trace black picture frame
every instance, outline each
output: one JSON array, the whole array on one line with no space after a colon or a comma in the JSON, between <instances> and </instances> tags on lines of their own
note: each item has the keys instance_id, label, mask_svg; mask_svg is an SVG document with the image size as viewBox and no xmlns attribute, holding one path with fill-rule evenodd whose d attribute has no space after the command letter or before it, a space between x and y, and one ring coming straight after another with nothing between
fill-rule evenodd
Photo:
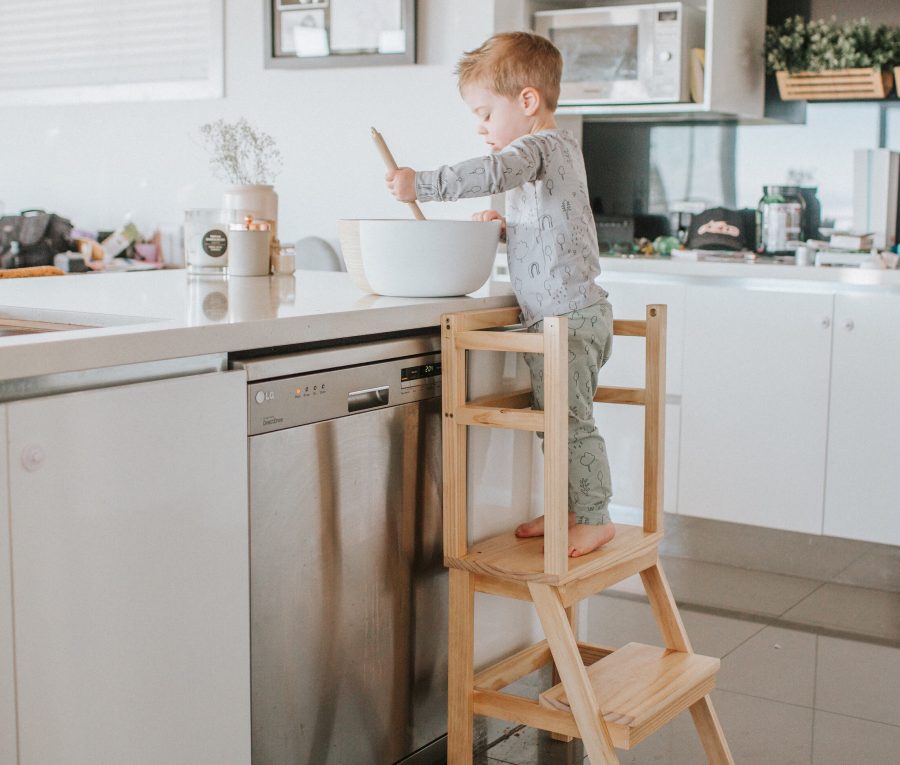
<instances>
[{"instance_id":1,"label":"black picture frame","mask_svg":"<svg viewBox=\"0 0 900 765\"><path fill-rule=\"evenodd\" d=\"M376 50L362 50L351 52L330 52L319 55L298 56L290 50L291 44L282 40L282 32L288 19L284 14L300 17L317 25L324 24L321 28L328 30L332 0L264 0L265 13L264 34L264 66L268 69L307 69L337 67L362 67L388 65L404 65L416 63L416 0L395 0L399 5L404 43L404 52L392 53L381 53ZM369 0L338 0L343 3L358 2L361 8L369 4Z\"/></svg>"}]
</instances>

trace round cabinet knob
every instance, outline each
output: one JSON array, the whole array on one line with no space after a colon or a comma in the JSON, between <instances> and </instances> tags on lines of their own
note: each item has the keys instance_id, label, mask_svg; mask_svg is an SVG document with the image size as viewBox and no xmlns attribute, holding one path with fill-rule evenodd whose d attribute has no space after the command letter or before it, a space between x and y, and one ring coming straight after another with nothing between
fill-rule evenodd
<instances>
[{"instance_id":1,"label":"round cabinet knob","mask_svg":"<svg viewBox=\"0 0 900 765\"><path fill-rule=\"evenodd\" d=\"M21 460L23 466L28 472L33 472L39 469L45 460L45 454L41 446L36 444L29 444L23 450Z\"/></svg>"},{"instance_id":2,"label":"round cabinet knob","mask_svg":"<svg viewBox=\"0 0 900 765\"><path fill-rule=\"evenodd\" d=\"M663 62L667 62L672 60L673 54L669 51L662 51L659 55L659 60Z\"/></svg>"},{"instance_id":3,"label":"round cabinet knob","mask_svg":"<svg viewBox=\"0 0 900 765\"><path fill-rule=\"evenodd\" d=\"M831 325L831 319L828 317L824 317L821 321L821 326L826 329L830 327Z\"/></svg>"},{"instance_id":4,"label":"round cabinet knob","mask_svg":"<svg viewBox=\"0 0 900 765\"><path fill-rule=\"evenodd\" d=\"M847 331L853 331L855 327L855 323L852 319L849 319L845 320L844 326Z\"/></svg>"}]
</instances>

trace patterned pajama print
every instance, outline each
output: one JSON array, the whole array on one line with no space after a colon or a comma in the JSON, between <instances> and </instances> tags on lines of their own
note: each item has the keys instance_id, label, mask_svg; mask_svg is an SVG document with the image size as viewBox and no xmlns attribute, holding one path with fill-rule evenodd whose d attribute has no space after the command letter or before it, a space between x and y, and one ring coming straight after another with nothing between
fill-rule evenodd
<instances>
[{"instance_id":1,"label":"patterned pajama print","mask_svg":"<svg viewBox=\"0 0 900 765\"><path fill-rule=\"evenodd\" d=\"M597 430L593 417L593 398L597 385L597 372L609 358L612 348L612 307L606 300L584 309L579 309L567 315L569 332L568 345L568 389L569 393L568 440L568 500L570 512L574 512L578 523L595 525L610 523L608 505L612 492L609 464L604 440ZM531 372L534 406L543 410L544 396L544 355L526 353L525 358ZM528 332L543 332L543 320L528 328Z\"/></svg>"},{"instance_id":2,"label":"patterned pajama print","mask_svg":"<svg viewBox=\"0 0 900 765\"><path fill-rule=\"evenodd\" d=\"M577 142L570 132L553 128L517 138L501 151L430 171L416 173L416 191L418 201L451 201L506 192L507 247L510 278L528 331L539 332L545 316L568 316L569 327L569 504L579 523L598 524L609 523L607 505L612 492L605 445L594 424L592 400L598 371L611 353L612 310L605 291L595 282L601 272L595 225L589 202L583 159ZM531 373L536 406L543 406L543 357L525 354Z\"/></svg>"}]
</instances>

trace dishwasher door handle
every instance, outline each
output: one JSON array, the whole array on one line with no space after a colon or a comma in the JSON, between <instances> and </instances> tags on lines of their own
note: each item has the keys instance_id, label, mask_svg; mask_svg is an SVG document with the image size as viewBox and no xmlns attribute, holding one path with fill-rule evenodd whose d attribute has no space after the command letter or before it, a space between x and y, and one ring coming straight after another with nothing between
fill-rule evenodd
<instances>
[{"instance_id":1,"label":"dishwasher door handle","mask_svg":"<svg viewBox=\"0 0 900 765\"><path fill-rule=\"evenodd\" d=\"M389 386L381 386L381 387L349 392L347 400L347 404L348 412L354 412L386 405L389 403Z\"/></svg>"}]
</instances>

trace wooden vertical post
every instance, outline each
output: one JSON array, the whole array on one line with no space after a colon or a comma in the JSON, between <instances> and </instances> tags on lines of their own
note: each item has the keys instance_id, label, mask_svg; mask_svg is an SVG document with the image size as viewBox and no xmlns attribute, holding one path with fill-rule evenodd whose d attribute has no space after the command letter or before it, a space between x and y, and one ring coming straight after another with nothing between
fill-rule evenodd
<instances>
[{"instance_id":1,"label":"wooden vertical post","mask_svg":"<svg viewBox=\"0 0 900 765\"><path fill-rule=\"evenodd\" d=\"M666 339L666 305L647 305L646 319L645 356L646 361L645 375L644 482L644 498L643 529L648 532L662 531L663 525L664 452L666 395L665 367Z\"/></svg>"},{"instance_id":2,"label":"wooden vertical post","mask_svg":"<svg viewBox=\"0 0 900 765\"><path fill-rule=\"evenodd\" d=\"M457 349L455 339L457 318L453 315L445 315L442 320L442 350L443 476L443 538L445 556L459 558L467 554L467 427L456 423L455 415L457 408L465 405L466 393L466 350Z\"/></svg>"},{"instance_id":3,"label":"wooden vertical post","mask_svg":"<svg viewBox=\"0 0 900 765\"><path fill-rule=\"evenodd\" d=\"M564 576L568 569L568 450L567 445L568 423L568 349L567 320L563 317L549 317L544 320L544 570L547 574Z\"/></svg>"},{"instance_id":4,"label":"wooden vertical post","mask_svg":"<svg viewBox=\"0 0 900 765\"><path fill-rule=\"evenodd\" d=\"M448 765L471 765L473 758L474 671L474 575L461 569L449 568L449 630L448 653Z\"/></svg>"}]
</instances>

